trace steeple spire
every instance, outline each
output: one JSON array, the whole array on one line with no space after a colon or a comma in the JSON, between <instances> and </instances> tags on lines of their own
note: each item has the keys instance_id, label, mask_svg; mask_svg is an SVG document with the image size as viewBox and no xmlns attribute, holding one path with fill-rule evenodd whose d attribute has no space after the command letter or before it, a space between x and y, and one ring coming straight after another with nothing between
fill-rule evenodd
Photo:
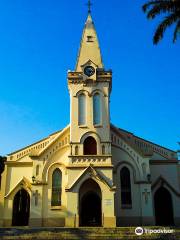
<instances>
[{"instance_id":1,"label":"steeple spire","mask_svg":"<svg viewBox=\"0 0 180 240\"><path fill-rule=\"evenodd\" d=\"M101 55L98 39L97 35L92 18L90 13L91 9L90 10L91 3L92 2L88 1L88 15L83 32L81 42L77 60L76 67L76 71L81 71L81 66L87 62L89 60L90 60L96 64L99 68L103 68L102 58Z\"/></svg>"}]
</instances>

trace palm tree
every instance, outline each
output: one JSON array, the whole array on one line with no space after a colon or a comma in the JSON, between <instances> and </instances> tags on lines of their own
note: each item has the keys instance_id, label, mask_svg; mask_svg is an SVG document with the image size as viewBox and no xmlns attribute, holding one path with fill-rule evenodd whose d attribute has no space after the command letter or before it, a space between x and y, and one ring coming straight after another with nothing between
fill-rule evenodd
<instances>
[{"instance_id":1,"label":"palm tree","mask_svg":"<svg viewBox=\"0 0 180 240\"><path fill-rule=\"evenodd\" d=\"M174 32L173 41L174 44L177 39L177 36L180 31L180 0L152 0L143 5L143 7L142 7L144 12L147 13L147 18L149 19L153 19L158 15L164 13L162 14L167 14L163 20L158 26L155 32L153 39L153 43L156 44L163 38L164 33L167 28L173 24L176 24Z\"/></svg>"}]
</instances>

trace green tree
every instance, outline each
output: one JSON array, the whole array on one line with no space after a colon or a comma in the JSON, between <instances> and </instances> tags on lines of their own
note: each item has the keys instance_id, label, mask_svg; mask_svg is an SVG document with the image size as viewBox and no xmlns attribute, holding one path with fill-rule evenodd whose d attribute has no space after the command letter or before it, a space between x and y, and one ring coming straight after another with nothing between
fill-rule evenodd
<instances>
[{"instance_id":1,"label":"green tree","mask_svg":"<svg viewBox=\"0 0 180 240\"><path fill-rule=\"evenodd\" d=\"M153 0L148 2L142 6L143 10L147 15L148 20L149 19L153 19L160 14L167 14L157 27L156 31L155 31L153 39L153 43L156 44L163 38L164 33L167 28L173 24L175 24L174 34L173 39L173 43L175 43L177 39L177 36L180 31L180 0Z\"/></svg>"},{"instance_id":2,"label":"green tree","mask_svg":"<svg viewBox=\"0 0 180 240\"><path fill-rule=\"evenodd\" d=\"M4 170L4 162L6 161L6 157L0 156L0 176Z\"/></svg>"},{"instance_id":3,"label":"green tree","mask_svg":"<svg viewBox=\"0 0 180 240\"><path fill-rule=\"evenodd\" d=\"M0 189L1 187L1 174L2 174L4 170L4 165L6 164L4 164L6 160L6 157L4 157L0 156Z\"/></svg>"}]
</instances>

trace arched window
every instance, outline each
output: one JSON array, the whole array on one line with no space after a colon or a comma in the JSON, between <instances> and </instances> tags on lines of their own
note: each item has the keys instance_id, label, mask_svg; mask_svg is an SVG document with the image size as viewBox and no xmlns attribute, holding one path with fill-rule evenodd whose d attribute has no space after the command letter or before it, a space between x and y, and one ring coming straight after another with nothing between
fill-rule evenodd
<instances>
[{"instance_id":1,"label":"arched window","mask_svg":"<svg viewBox=\"0 0 180 240\"><path fill-rule=\"evenodd\" d=\"M93 123L94 125L101 124L101 98L99 93L95 93L97 94L94 94L93 99Z\"/></svg>"},{"instance_id":2,"label":"arched window","mask_svg":"<svg viewBox=\"0 0 180 240\"><path fill-rule=\"evenodd\" d=\"M130 172L128 168L127 167L123 167L120 172L121 189L121 199L122 207L126 205L132 205L131 188L131 183Z\"/></svg>"},{"instance_id":3,"label":"arched window","mask_svg":"<svg viewBox=\"0 0 180 240\"><path fill-rule=\"evenodd\" d=\"M96 155L97 153L97 145L96 140L92 137L90 136L86 138L84 142L84 155Z\"/></svg>"},{"instance_id":4,"label":"arched window","mask_svg":"<svg viewBox=\"0 0 180 240\"><path fill-rule=\"evenodd\" d=\"M57 206L61 205L61 196L62 180L62 174L60 170L59 169L55 169L52 176L52 192L51 205L53 206Z\"/></svg>"},{"instance_id":5,"label":"arched window","mask_svg":"<svg viewBox=\"0 0 180 240\"><path fill-rule=\"evenodd\" d=\"M80 94L78 97L78 124L81 125L85 125L86 123L86 96L84 94Z\"/></svg>"}]
</instances>

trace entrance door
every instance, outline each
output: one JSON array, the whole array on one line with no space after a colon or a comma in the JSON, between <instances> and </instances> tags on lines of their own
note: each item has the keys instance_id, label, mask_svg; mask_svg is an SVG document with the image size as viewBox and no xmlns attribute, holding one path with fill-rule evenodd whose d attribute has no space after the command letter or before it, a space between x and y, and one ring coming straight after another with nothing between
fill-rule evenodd
<instances>
[{"instance_id":1,"label":"entrance door","mask_svg":"<svg viewBox=\"0 0 180 240\"><path fill-rule=\"evenodd\" d=\"M13 201L13 213L12 222L12 226L27 226L29 221L30 202L30 197L27 191L23 189L20 189L16 194Z\"/></svg>"},{"instance_id":2,"label":"entrance door","mask_svg":"<svg viewBox=\"0 0 180 240\"><path fill-rule=\"evenodd\" d=\"M174 225L173 212L173 208L171 195L167 189L163 187L160 187L156 192L154 196L154 200L155 212L156 225L165 226L170 225Z\"/></svg>"},{"instance_id":3,"label":"entrance door","mask_svg":"<svg viewBox=\"0 0 180 240\"><path fill-rule=\"evenodd\" d=\"M82 226L101 226L101 201L98 195L94 192L89 192L83 196L81 203L81 218Z\"/></svg>"},{"instance_id":4,"label":"entrance door","mask_svg":"<svg viewBox=\"0 0 180 240\"><path fill-rule=\"evenodd\" d=\"M80 191L79 210L80 210L79 214L80 218L80 226L102 226L102 220L101 201L101 191L98 184L94 181L91 179L89 179L81 186Z\"/></svg>"}]
</instances>

